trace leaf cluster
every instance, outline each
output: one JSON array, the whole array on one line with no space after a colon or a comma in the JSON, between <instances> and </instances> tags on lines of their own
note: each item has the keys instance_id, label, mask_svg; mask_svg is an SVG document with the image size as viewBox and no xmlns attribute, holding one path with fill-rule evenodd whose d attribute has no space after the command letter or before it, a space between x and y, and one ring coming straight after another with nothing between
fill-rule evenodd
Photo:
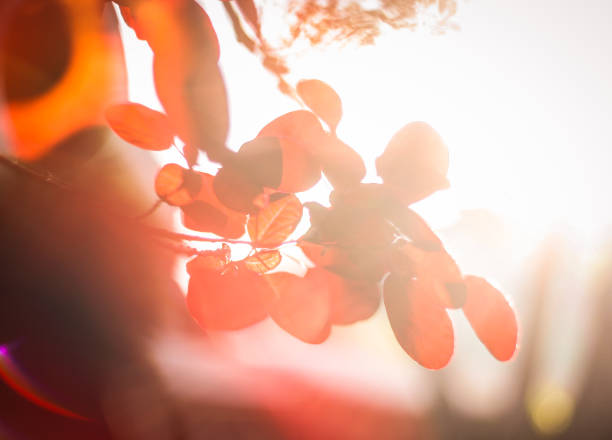
<instances>
[{"instance_id":1,"label":"leaf cluster","mask_svg":"<svg viewBox=\"0 0 612 440\"><path fill-rule=\"evenodd\" d=\"M255 138L243 144L235 153L226 147L228 119L224 85L217 64L219 49L214 30L204 10L192 2L127 2L121 7L125 20L153 48L155 85L165 112L158 112L136 103L121 103L107 109L107 122L120 137L139 147L155 151L171 147L176 136L182 140L186 167L173 163L162 166L155 180L155 190L160 200L181 210L183 225L193 231L212 233L229 243L247 233L253 252L245 259L232 262L230 246L223 244L217 251L202 251L186 264L190 278L186 303L191 314L204 330L233 330L247 327L269 316L283 329L307 343L321 343L328 337L333 325L345 325L369 318L378 310L382 296L391 327L400 345L417 362L427 368L438 369L448 364L454 349L454 335L447 309L462 309L481 341L498 360L509 360L515 352L518 328L513 310L504 296L484 279L463 274L430 226L408 206L447 186L448 150L438 133L425 122L411 122L396 132L375 165L382 184L362 184L366 169L362 158L335 134L342 117L342 100L327 83L312 79L299 82L295 91L310 110L297 110L280 116L262 128ZM323 173L333 187L329 208L314 202L304 204L310 215L310 230L295 242L313 265L303 277L277 270L283 257L279 247L287 243L302 218L303 206L295 194L307 190L318 182ZM198 170L200 151L222 166L215 176Z\"/></svg>"}]
</instances>

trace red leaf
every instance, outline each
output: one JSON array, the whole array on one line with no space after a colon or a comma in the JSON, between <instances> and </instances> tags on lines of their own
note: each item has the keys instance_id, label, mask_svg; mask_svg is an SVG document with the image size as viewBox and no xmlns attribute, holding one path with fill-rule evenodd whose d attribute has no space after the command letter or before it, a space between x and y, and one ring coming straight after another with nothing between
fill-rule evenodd
<instances>
[{"instance_id":1,"label":"red leaf","mask_svg":"<svg viewBox=\"0 0 612 440\"><path fill-rule=\"evenodd\" d=\"M201 187L193 202L182 207L184 225L188 228L203 232L211 232L219 236L227 238L239 238L245 233L246 215L242 213L229 209L218 200L213 189L213 175L198 172L197 174L201 180Z\"/></svg>"},{"instance_id":2,"label":"red leaf","mask_svg":"<svg viewBox=\"0 0 612 440\"><path fill-rule=\"evenodd\" d=\"M432 251L424 250L404 240L394 243L390 254L393 271L399 274L427 281L438 295L445 307L452 308L462 307L465 301L465 290L461 273L455 262L444 249Z\"/></svg>"},{"instance_id":3,"label":"red leaf","mask_svg":"<svg viewBox=\"0 0 612 440\"><path fill-rule=\"evenodd\" d=\"M319 271L308 271L306 275L302 278L290 273L282 272L264 275L264 277L274 291L277 299L270 306L270 315L275 322L286 331L304 342L315 344L322 343L329 336L331 327L330 323L329 294L326 276Z\"/></svg>"},{"instance_id":4,"label":"red leaf","mask_svg":"<svg viewBox=\"0 0 612 440\"><path fill-rule=\"evenodd\" d=\"M270 136L292 140L295 143L303 150L312 153L314 153L321 148L326 135L319 121L313 113L303 110L300 110L287 113L277 118L265 126L256 137L261 137Z\"/></svg>"},{"instance_id":5,"label":"red leaf","mask_svg":"<svg viewBox=\"0 0 612 440\"><path fill-rule=\"evenodd\" d=\"M256 214L250 217L247 224L247 230L251 238L255 243L257 247L267 247L272 248L279 245L294 231L300 220L302 215L302 204L296 196L291 194L283 197L270 203Z\"/></svg>"},{"instance_id":6,"label":"red leaf","mask_svg":"<svg viewBox=\"0 0 612 440\"><path fill-rule=\"evenodd\" d=\"M271 250L262 251L258 252L251 256L244 259L243 261L247 269L251 270L257 273L262 274L269 271L273 269L279 265L281 261L281 253L275 249Z\"/></svg>"},{"instance_id":7,"label":"red leaf","mask_svg":"<svg viewBox=\"0 0 612 440\"><path fill-rule=\"evenodd\" d=\"M494 357L501 361L508 361L516 351L518 327L514 311L502 293L497 290L482 278L474 276L465 276L465 282L467 289L466 301L463 307L465 315L478 337Z\"/></svg>"},{"instance_id":8,"label":"red leaf","mask_svg":"<svg viewBox=\"0 0 612 440\"><path fill-rule=\"evenodd\" d=\"M259 137L241 145L234 161L226 166L230 166L238 173L244 175L247 179L260 186L272 188L278 188L281 183L283 168L283 153L280 139L276 137Z\"/></svg>"},{"instance_id":9,"label":"red leaf","mask_svg":"<svg viewBox=\"0 0 612 440\"><path fill-rule=\"evenodd\" d=\"M231 252L229 246L223 242L222 248L211 251L204 251L204 253L199 255L192 259L186 264L186 268L189 275L194 275L194 273L201 271L221 271L229 264Z\"/></svg>"},{"instance_id":10,"label":"red leaf","mask_svg":"<svg viewBox=\"0 0 612 440\"><path fill-rule=\"evenodd\" d=\"M365 253L363 248L359 248L354 250L349 250L333 245L323 245L302 239L297 243L304 253L315 265L326 269L351 280L360 281L378 282L387 270L383 250L373 250Z\"/></svg>"},{"instance_id":11,"label":"red leaf","mask_svg":"<svg viewBox=\"0 0 612 440\"><path fill-rule=\"evenodd\" d=\"M244 213L254 212L257 208L254 203L256 199L263 191L263 186L252 181L248 175L230 166L221 168L218 172L213 181L213 189L215 195L221 203L230 209Z\"/></svg>"},{"instance_id":12,"label":"red leaf","mask_svg":"<svg viewBox=\"0 0 612 440\"><path fill-rule=\"evenodd\" d=\"M316 156L322 164L323 172L335 189L344 189L351 188L359 184L365 175L366 171L364 162L360 155L349 146L333 135L328 135L325 147Z\"/></svg>"},{"instance_id":13,"label":"red leaf","mask_svg":"<svg viewBox=\"0 0 612 440\"><path fill-rule=\"evenodd\" d=\"M194 1L157 1L153 2L138 2L131 10L153 52L153 69L156 92L176 132L185 143L189 143L206 152L211 160L220 161L222 155L228 154L225 144L229 127L228 106L224 81L217 63L219 51L217 38L207 13Z\"/></svg>"},{"instance_id":14,"label":"red leaf","mask_svg":"<svg viewBox=\"0 0 612 440\"><path fill-rule=\"evenodd\" d=\"M167 164L162 167L158 173L155 180L155 190L159 198L171 205L176 206L183 206L192 203L197 195L201 191L202 183L201 173L185 169L176 164Z\"/></svg>"},{"instance_id":15,"label":"red leaf","mask_svg":"<svg viewBox=\"0 0 612 440\"><path fill-rule=\"evenodd\" d=\"M124 21L129 27L133 29L137 37L141 40L145 40L142 30L138 25L131 11L130 7L126 6L120 6L120 11Z\"/></svg>"},{"instance_id":16,"label":"red leaf","mask_svg":"<svg viewBox=\"0 0 612 440\"><path fill-rule=\"evenodd\" d=\"M377 282L348 279L321 268L313 268L308 272L320 271L322 276L326 278L330 297L330 322L334 324L347 325L359 321L367 319L373 315L379 307L380 301L380 294Z\"/></svg>"},{"instance_id":17,"label":"red leaf","mask_svg":"<svg viewBox=\"0 0 612 440\"><path fill-rule=\"evenodd\" d=\"M403 278L392 273L384 282L384 301L391 326L396 338L402 347L416 362L429 369L439 369L447 365L454 351L454 339L452 326L449 316L430 285L422 280Z\"/></svg>"},{"instance_id":18,"label":"red leaf","mask_svg":"<svg viewBox=\"0 0 612 440\"><path fill-rule=\"evenodd\" d=\"M298 94L307 106L324 121L326 122L332 132L335 132L337 126L342 116L342 103L340 98L336 92L329 85L322 81L314 79L299 81L296 88Z\"/></svg>"},{"instance_id":19,"label":"red leaf","mask_svg":"<svg viewBox=\"0 0 612 440\"><path fill-rule=\"evenodd\" d=\"M415 245L421 249L433 251L443 249L442 243L438 236L434 233L424 219L411 209L400 205L398 208L386 210L386 216L402 233L412 240Z\"/></svg>"},{"instance_id":20,"label":"red leaf","mask_svg":"<svg viewBox=\"0 0 612 440\"><path fill-rule=\"evenodd\" d=\"M137 103L125 103L111 106L106 111L106 119L113 130L119 136L126 141L141 148L149 150L164 150L171 146L173 142L174 134L167 116L164 114Z\"/></svg>"},{"instance_id":21,"label":"red leaf","mask_svg":"<svg viewBox=\"0 0 612 440\"><path fill-rule=\"evenodd\" d=\"M194 166L197 162L198 158L198 149L193 146L190 144L185 144L183 147L183 156L184 156L187 163L190 168Z\"/></svg>"},{"instance_id":22,"label":"red leaf","mask_svg":"<svg viewBox=\"0 0 612 440\"><path fill-rule=\"evenodd\" d=\"M279 191L292 193L304 191L314 186L319 180L321 176L321 166L318 160L309 152L299 147L298 142L287 138L281 138L280 141L282 152L282 179L280 184L277 188Z\"/></svg>"},{"instance_id":23,"label":"red leaf","mask_svg":"<svg viewBox=\"0 0 612 440\"><path fill-rule=\"evenodd\" d=\"M233 330L246 327L262 320L266 317L269 305L274 298L274 293L262 277L240 265L236 265L223 272L219 272L207 270L195 271L190 278L188 289L187 302L189 311L203 329L210 330Z\"/></svg>"},{"instance_id":24,"label":"red leaf","mask_svg":"<svg viewBox=\"0 0 612 440\"><path fill-rule=\"evenodd\" d=\"M257 8L256 7L253 0L237 0L236 2L240 10L242 15L245 19L250 25L259 37L260 31L260 25Z\"/></svg>"},{"instance_id":25,"label":"red leaf","mask_svg":"<svg viewBox=\"0 0 612 440\"><path fill-rule=\"evenodd\" d=\"M406 204L415 202L438 190L447 188L449 184L446 178L449 162L448 151L442 139L434 129L424 122L413 122L405 126L396 133L390 141L382 155L376 161L376 167L378 174L383 180L385 184L393 186Z\"/></svg>"},{"instance_id":26,"label":"red leaf","mask_svg":"<svg viewBox=\"0 0 612 440\"><path fill-rule=\"evenodd\" d=\"M182 207L181 209L183 213L183 223L187 228L203 232L211 232L223 237L225 233L225 227L228 221L228 217L214 206L206 202L200 200L196 200L191 203Z\"/></svg>"}]
</instances>

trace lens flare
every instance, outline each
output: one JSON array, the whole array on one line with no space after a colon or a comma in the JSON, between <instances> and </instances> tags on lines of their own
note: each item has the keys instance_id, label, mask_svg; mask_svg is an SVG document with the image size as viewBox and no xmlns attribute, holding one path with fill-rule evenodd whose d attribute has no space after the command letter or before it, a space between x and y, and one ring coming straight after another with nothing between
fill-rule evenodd
<instances>
[{"instance_id":1,"label":"lens flare","mask_svg":"<svg viewBox=\"0 0 612 440\"><path fill-rule=\"evenodd\" d=\"M30 402L47 410L66 417L82 420L91 420L87 418L71 411L52 401L52 399L44 395L42 391L38 390L24 374L19 369L19 368L11 358L8 348L5 345L0 347L0 378L12 389L18 394Z\"/></svg>"}]
</instances>

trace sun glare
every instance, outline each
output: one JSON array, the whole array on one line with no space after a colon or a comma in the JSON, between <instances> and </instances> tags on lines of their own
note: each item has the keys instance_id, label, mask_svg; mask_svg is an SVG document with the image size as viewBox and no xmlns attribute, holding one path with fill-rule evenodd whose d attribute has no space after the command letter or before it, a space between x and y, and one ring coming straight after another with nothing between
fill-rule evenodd
<instances>
[{"instance_id":1,"label":"sun glare","mask_svg":"<svg viewBox=\"0 0 612 440\"><path fill-rule=\"evenodd\" d=\"M450 155L449 188L415 204L415 208L443 236L471 212L481 212L480 223L473 224L476 246L485 250L492 240L511 241L511 246L503 249L507 265L486 254L482 257L458 252L458 264L494 278L501 270L490 270L493 264L505 267L509 279L518 279L516 261L535 250L553 232L570 235L579 242L592 244L610 222L611 213L605 200L610 182L606 172L612 154L600 129L612 115L607 77L599 72L610 72L612 61L599 59L596 53L582 49L601 40L605 23L587 23L577 10L574 17L558 16L552 23L540 23L531 18L531 2L487 2L475 0L461 4L456 20L461 28L437 36L425 29L384 33L373 46L348 45L299 51L289 57L292 84L302 79L317 78L329 83L342 98L344 115L337 134L363 157L367 168L366 182L380 182L373 164L395 132L411 121L425 121L437 130L447 145ZM234 149L253 138L264 125L281 114L300 108L297 103L278 92L275 79L261 68L260 61L235 41L231 25L227 22L220 2L205 2L221 41L221 65L227 86L231 118L228 146ZM386 343L394 338L377 317L349 329L335 329L330 342L354 350L350 342L356 334L366 349L376 351L379 361L370 367L383 372L374 385L396 390L398 383L423 391L409 399L408 405L427 401L423 371L405 372L409 363L401 349ZM283 334L268 344L270 323L264 323L236 335L219 335L244 361L267 365L280 362L296 368L330 356L326 351L296 344ZM160 109L150 77L151 54L145 43L137 40L129 29L122 28L128 63L131 100ZM472 407L491 412L490 397L508 387L495 371L487 381L473 376L470 383L479 383L481 394L474 394ZM323 178L315 187L299 195L301 201L314 200L327 205L331 185ZM583 45L574 44L565 30L577 25ZM158 154L161 163L181 160L175 150ZM333 365L326 374L341 378L341 366ZM278 356L288 346L292 357ZM356 349L348 359L364 355ZM589 99L595 100L595 105L586 105ZM557 52L562 47L571 54ZM593 75L593 65L601 68ZM466 322L457 322L460 329Z\"/></svg>"}]
</instances>

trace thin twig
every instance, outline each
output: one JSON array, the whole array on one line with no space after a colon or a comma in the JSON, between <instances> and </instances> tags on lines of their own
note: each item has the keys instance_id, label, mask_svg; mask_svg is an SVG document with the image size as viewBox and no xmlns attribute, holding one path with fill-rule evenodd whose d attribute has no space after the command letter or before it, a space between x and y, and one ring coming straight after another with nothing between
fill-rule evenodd
<instances>
[{"instance_id":1,"label":"thin twig","mask_svg":"<svg viewBox=\"0 0 612 440\"><path fill-rule=\"evenodd\" d=\"M129 217L117 212L116 216L124 219L129 222L136 222L139 227L154 235L171 240L182 241L220 243L239 244L243 244L248 245L254 248L267 249L274 249L280 246L299 243L297 240L286 241L275 247L258 246L258 243L246 240L237 240L221 238L213 238L170 231L165 229L143 224L140 220L146 217L159 207L162 201L158 201L146 212L136 217ZM27 175L43 183L48 184L79 197L84 198L91 202L94 200L91 196L68 185L48 173L44 173L23 164L18 160L4 155L0 155L0 162ZM197 253L201 251L194 250Z\"/></svg>"},{"instance_id":2,"label":"thin twig","mask_svg":"<svg viewBox=\"0 0 612 440\"><path fill-rule=\"evenodd\" d=\"M161 205L164 202L160 199L158 199L148 210L139 215L135 217L134 216L134 220L142 220L153 214Z\"/></svg>"},{"instance_id":3,"label":"thin twig","mask_svg":"<svg viewBox=\"0 0 612 440\"><path fill-rule=\"evenodd\" d=\"M199 255L203 252L196 249L185 245L166 241L161 239L154 239L153 243L172 251L175 253L184 255L189 256Z\"/></svg>"}]
</instances>

